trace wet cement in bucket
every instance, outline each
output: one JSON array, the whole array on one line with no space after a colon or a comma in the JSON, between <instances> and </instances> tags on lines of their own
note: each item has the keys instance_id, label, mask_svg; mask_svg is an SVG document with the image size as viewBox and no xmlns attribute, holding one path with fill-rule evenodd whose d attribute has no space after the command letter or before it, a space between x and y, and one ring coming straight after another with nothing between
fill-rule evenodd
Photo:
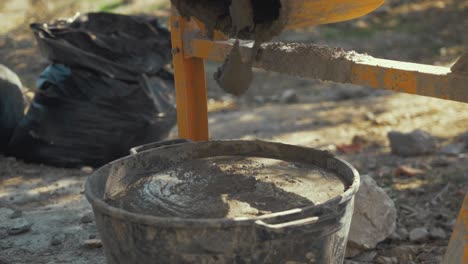
<instances>
[{"instance_id":1,"label":"wet cement in bucket","mask_svg":"<svg viewBox=\"0 0 468 264\"><path fill-rule=\"evenodd\" d=\"M251 217L319 204L342 194L347 188L340 178L334 174L307 164L287 162L273 159L236 157L216 157L187 161L174 168L149 174L130 186L124 194L113 200L107 202L112 205L136 213L165 217L200 218L226 218Z\"/></svg>"}]
</instances>

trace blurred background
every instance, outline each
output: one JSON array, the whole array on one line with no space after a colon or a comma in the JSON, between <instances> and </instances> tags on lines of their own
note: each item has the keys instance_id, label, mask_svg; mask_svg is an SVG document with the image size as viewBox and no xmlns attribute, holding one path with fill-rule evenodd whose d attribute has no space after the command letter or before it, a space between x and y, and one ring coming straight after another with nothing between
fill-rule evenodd
<instances>
[{"instance_id":1,"label":"blurred background","mask_svg":"<svg viewBox=\"0 0 468 264\"><path fill-rule=\"evenodd\" d=\"M212 76L219 64L207 62L210 132L213 139L237 138L248 139L262 139L303 145L328 150L351 162L361 173L374 179L393 201L398 214L396 233L373 248L354 258L348 263L439 263L444 253L462 201L468 187L468 104L375 90L364 87L302 79L256 70L253 85L245 95L239 98L227 95L214 83ZM373 13L352 21L285 32L274 40L323 44L368 54L375 57L450 67L468 47L468 0L387 0L385 4ZM29 26L33 22L48 22L54 19L92 11L155 15L167 26L170 4L168 0L0 0L0 62L16 72L27 89L27 97L32 99L38 77L49 62L40 54ZM46 213L37 213L35 222L40 223L55 221L54 233L66 232L82 239L96 234L96 230L79 222L76 218L89 208L80 193L84 178L94 168L64 169L24 163L13 158L0 157L0 206L13 207L27 212L55 206ZM86 251L72 244L70 238L61 238L62 244L71 243L66 250L58 250L47 242L32 245L30 239L8 241L15 246L0 248L0 263L22 263L33 257L41 263L48 263L50 259L67 261L72 257L78 263L101 263L103 259L102 251ZM429 153L408 157L393 154L388 135L390 130L405 133L423 129L436 143ZM419 228L438 231L421 239L412 239L408 234ZM2 261L2 249L10 256L18 255L18 262ZM169 137L177 137L176 127ZM67 216L62 217L64 210L69 210ZM30 253L20 255L19 250ZM48 229L44 229L38 233L44 234ZM79 225L74 230L70 225Z\"/></svg>"}]
</instances>

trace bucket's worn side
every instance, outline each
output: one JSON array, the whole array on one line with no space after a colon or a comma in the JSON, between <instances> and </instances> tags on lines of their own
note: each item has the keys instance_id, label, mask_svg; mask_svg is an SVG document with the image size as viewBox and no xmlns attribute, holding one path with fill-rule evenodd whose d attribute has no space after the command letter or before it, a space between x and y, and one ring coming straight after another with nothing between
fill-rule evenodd
<instances>
[{"instance_id":1,"label":"bucket's worn side","mask_svg":"<svg viewBox=\"0 0 468 264\"><path fill-rule=\"evenodd\" d=\"M108 262L114 264L143 263L208 263L321 263L325 264L342 263L354 205L354 197L359 185L359 175L350 165L328 153L311 149L275 143L256 141L219 141L217 142L185 143L146 151L116 161L96 171L86 182L86 196L93 206L97 227L103 242L104 249ZM118 193L121 188L135 180L144 172L152 168L152 171L175 165L185 160L211 156L219 156L228 155L265 157L309 163L338 174L347 184L348 188L343 194L322 204L251 218L233 219L193 219L161 217L133 213L110 205L105 202L106 185L111 177L116 183L111 189Z\"/></svg>"},{"instance_id":2,"label":"bucket's worn side","mask_svg":"<svg viewBox=\"0 0 468 264\"><path fill-rule=\"evenodd\" d=\"M112 264L118 264L139 263L143 264L156 263L204 263L208 264L229 263L321 263L325 264L342 263L353 210L353 199L346 206L346 212L341 221L344 226L329 235L325 231L308 233L305 226L302 235L300 231L293 235L266 234L253 224L219 228L215 226L202 227L198 226L174 227L163 227L144 225L120 219L107 215L95 210L96 223L102 239L107 261Z\"/></svg>"}]
</instances>

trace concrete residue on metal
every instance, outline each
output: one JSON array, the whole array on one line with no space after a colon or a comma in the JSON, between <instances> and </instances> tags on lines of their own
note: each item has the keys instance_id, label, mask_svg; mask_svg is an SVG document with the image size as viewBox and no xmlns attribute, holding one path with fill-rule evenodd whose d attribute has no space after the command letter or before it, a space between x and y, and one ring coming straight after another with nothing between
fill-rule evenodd
<instances>
[{"instance_id":1,"label":"concrete residue on metal","mask_svg":"<svg viewBox=\"0 0 468 264\"><path fill-rule=\"evenodd\" d=\"M339 82L351 82L353 59L355 59L352 53L346 52L340 48L330 48L325 46L297 43L268 43L262 45L254 65L266 70L296 75L296 76L314 78L326 80L333 80Z\"/></svg>"},{"instance_id":2,"label":"concrete residue on metal","mask_svg":"<svg viewBox=\"0 0 468 264\"><path fill-rule=\"evenodd\" d=\"M253 217L323 203L342 194L345 190L345 185L339 177L332 173L307 164L286 162L273 159L233 157L217 157L186 161L173 168L154 173L132 185L125 194L110 203L131 212L148 214L165 217L202 218L222 218Z\"/></svg>"}]
</instances>

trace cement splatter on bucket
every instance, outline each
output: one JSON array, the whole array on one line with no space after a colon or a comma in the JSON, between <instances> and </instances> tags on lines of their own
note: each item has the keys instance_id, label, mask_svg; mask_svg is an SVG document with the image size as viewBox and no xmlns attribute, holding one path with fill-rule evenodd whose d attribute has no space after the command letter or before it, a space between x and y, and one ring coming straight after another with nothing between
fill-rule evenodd
<instances>
[{"instance_id":1,"label":"cement splatter on bucket","mask_svg":"<svg viewBox=\"0 0 468 264\"><path fill-rule=\"evenodd\" d=\"M296 146L258 141L213 141L193 143L189 142L162 146L155 145L138 149L135 154L111 163L96 171L86 182L86 196L92 205L108 262L115 263L342 263L353 210L354 197L359 185L359 175L350 165L326 152Z\"/></svg>"}]
</instances>

